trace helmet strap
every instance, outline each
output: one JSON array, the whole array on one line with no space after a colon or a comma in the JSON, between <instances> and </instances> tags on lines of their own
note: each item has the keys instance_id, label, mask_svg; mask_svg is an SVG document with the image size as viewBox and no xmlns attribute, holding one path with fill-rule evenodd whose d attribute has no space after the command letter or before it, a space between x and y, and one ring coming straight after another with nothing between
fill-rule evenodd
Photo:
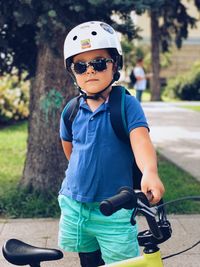
<instances>
[{"instance_id":1,"label":"helmet strap","mask_svg":"<svg viewBox=\"0 0 200 267\"><path fill-rule=\"evenodd\" d=\"M101 99L106 100L104 96L101 94L104 92L113 84L115 80L113 78L112 80L104 89L97 93L91 96L86 94L80 87L78 87L79 91L81 94L81 95L84 99L85 100L89 99L98 100L99 98L103 98Z\"/></svg>"},{"instance_id":2,"label":"helmet strap","mask_svg":"<svg viewBox=\"0 0 200 267\"><path fill-rule=\"evenodd\" d=\"M113 76L113 78L109 84L104 89L97 93L91 96L87 95L78 85L78 89L81 94L81 98L82 96L85 100L89 99L98 100L99 98L103 98L101 99L106 100L104 96L101 94L104 92L116 81L118 81L120 77L120 72L118 71L116 71Z\"/></svg>"}]
</instances>

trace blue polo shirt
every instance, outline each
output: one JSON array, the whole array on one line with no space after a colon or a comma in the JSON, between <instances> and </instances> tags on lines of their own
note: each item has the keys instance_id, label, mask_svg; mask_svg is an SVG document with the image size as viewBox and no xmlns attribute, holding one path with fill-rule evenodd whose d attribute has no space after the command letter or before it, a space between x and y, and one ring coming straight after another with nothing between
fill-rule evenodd
<instances>
[{"instance_id":1,"label":"blue polo shirt","mask_svg":"<svg viewBox=\"0 0 200 267\"><path fill-rule=\"evenodd\" d=\"M81 98L79 109L72 125L72 139L64 123L63 116L64 112L62 113L60 123L60 136L62 140L72 142L72 152L63 182L59 193L70 197L75 200L82 202L99 202L116 194L121 186L133 186L132 172L133 154L130 145L126 144L117 137L112 127L110 120L110 115L109 102L105 102L96 110L92 112L86 102ZM138 127L148 127L148 125L143 111L138 101L132 96L126 94L125 105L127 122L129 132Z\"/></svg>"}]
</instances>

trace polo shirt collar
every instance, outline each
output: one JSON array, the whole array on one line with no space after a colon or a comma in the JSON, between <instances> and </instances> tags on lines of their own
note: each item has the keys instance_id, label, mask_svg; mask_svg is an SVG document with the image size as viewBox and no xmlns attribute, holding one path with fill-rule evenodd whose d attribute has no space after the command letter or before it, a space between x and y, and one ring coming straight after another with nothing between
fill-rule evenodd
<instances>
[{"instance_id":1,"label":"polo shirt collar","mask_svg":"<svg viewBox=\"0 0 200 267\"><path fill-rule=\"evenodd\" d=\"M107 110L109 105L108 103L110 102L108 102L109 96L104 103L102 103L95 112L95 114L97 110L98 113L98 111L102 111ZM81 108L91 111L85 100L82 98L81 97L80 102L79 108Z\"/></svg>"}]
</instances>

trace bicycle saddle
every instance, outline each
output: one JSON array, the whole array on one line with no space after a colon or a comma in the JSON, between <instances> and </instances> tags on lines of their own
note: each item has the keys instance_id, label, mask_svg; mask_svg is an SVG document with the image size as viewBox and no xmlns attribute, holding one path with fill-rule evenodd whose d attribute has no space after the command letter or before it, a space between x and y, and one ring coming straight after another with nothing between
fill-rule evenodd
<instances>
[{"instance_id":1,"label":"bicycle saddle","mask_svg":"<svg viewBox=\"0 0 200 267\"><path fill-rule=\"evenodd\" d=\"M19 240L15 239L9 239L4 245L2 249L3 254L6 260L11 263L17 265L38 264L43 261L48 261L61 259L63 257L63 253L59 250L55 249L41 248L32 246Z\"/></svg>"}]
</instances>

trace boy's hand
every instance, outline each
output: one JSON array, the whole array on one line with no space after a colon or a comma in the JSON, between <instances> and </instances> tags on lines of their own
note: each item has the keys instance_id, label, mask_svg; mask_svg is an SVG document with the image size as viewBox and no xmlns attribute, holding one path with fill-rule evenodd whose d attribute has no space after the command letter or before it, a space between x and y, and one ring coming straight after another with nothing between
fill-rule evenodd
<instances>
[{"instance_id":1,"label":"boy's hand","mask_svg":"<svg viewBox=\"0 0 200 267\"><path fill-rule=\"evenodd\" d=\"M157 173L146 172L148 173L144 173L142 178L141 185L141 189L144 194L145 192L145 195L148 195L150 191L152 195L152 199L149 201L153 204L156 204L162 197L165 191L164 186L159 177Z\"/></svg>"}]
</instances>

